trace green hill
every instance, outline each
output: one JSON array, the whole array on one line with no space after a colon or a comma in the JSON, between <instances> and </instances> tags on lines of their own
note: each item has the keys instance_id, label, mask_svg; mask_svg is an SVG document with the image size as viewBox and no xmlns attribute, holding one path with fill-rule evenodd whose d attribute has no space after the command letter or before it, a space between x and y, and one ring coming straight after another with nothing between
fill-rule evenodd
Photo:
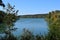
<instances>
[{"instance_id":1,"label":"green hill","mask_svg":"<svg viewBox=\"0 0 60 40\"><path fill-rule=\"evenodd\" d=\"M49 14L37 14L33 15L23 15L19 17L23 18L44 18Z\"/></svg>"}]
</instances>

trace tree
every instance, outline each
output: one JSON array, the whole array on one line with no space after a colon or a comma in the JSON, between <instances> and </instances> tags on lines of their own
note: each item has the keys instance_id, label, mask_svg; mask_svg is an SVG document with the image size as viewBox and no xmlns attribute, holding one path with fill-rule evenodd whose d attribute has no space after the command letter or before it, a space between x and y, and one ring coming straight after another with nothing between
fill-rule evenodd
<instances>
[{"instance_id":1,"label":"tree","mask_svg":"<svg viewBox=\"0 0 60 40\"><path fill-rule=\"evenodd\" d=\"M0 6L6 7L5 6L5 4L1 1L3 0L0 0Z\"/></svg>"},{"instance_id":2,"label":"tree","mask_svg":"<svg viewBox=\"0 0 60 40\"><path fill-rule=\"evenodd\" d=\"M56 18L54 17L54 13L55 15L59 16L57 15L59 13L60 14L60 12L59 11L56 12L56 11L53 11L51 12L52 15L49 14L49 16L47 20L50 20L48 21L48 28L49 28L48 36L47 37L48 40L60 40L60 18L57 17L56 19L53 18ZM54 20L56 20L55 22ZM54 19L54 20L53 20ZM57 19L57 20L56 20Z\"/></svg>"},{"instance_id":3,"label":"tree","mask_svg":"<svg viewBox=\"0 0 60 40\"><path fill-rule=\"evenodd\" d=\"M8 38L8 40L9 40L10 36L12 38L11 34L13 34L11 32L16 30L18 28L14 28L14 24L18 19L18 15L17 17L18 9L16 12L14 8L16 6L11 6L8 2L8 6L6 7L5 8L6 11L4 13L0 13L3 14L5 13L4 17L2 17L2 23L0 25L0 29L1 33L5 33L6 34L6 38ZM1 15L1 16L2 16L3 15ZM5 40L5 39L4 38L4 40Z\"/></svg>"}]
</instances>

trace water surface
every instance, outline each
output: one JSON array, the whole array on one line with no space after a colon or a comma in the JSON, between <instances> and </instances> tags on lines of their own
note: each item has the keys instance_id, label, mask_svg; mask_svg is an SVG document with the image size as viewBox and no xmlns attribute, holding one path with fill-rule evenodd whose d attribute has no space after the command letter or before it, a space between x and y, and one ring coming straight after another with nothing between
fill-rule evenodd
<instances>
[{"instance_id":1,"label":"water surface","mask_svg":"<svg viewBox=\"0 0 60 40\"><path fill-rule=\"evenodd\" d=\"M15 27L18 28L14 33L15 35L19 35L22 34L24 28L30 30L33 34L37 35L35 34L42 34L47 33L48 29L47 23L44 18L21 18L15 23Z\"/></svg>"}]
</instances>

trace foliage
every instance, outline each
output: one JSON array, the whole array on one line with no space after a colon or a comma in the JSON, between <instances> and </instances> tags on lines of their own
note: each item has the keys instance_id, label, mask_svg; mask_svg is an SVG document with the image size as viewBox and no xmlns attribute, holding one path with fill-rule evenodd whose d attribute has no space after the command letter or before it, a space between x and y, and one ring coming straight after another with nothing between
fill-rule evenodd
<instances>
[{"instance_id":1,"label":"foliage","mask_svg":"<svg viewBox=\"0 0 60 40\"><path fill-rule=\"evenodd\" d=\"M35 35L30 31L26 29L24 29L22 35L20 36L20 40L45 40L45 37L44 36L40 34L41 35Z\"/></svg>"},{"instance_id":2,"label":"foliage","mask_svg":"<svg viewBox=\"0 0 60 40\"><path fill-rule=\"evenodd\" d=\"M22 38L19 40L31 40L33 38L33 34L28 30L24 29L24 30L20 38Z\"/></svg>"},{"instance_id":3,"label":"foliage","mask_svg":"<svg viewBox=\"0 0 60 40\"><path fill-rule=\"evenodd\" d=\"M5 36L0 38L0 40L17 40L17 36L16 38L13 34L10 34L7 38L7 35L5 35Z\"/></svg>"},{"instance_id":4,"label":"foliage","mask_svg":"<svg viewBox=\"0 0 60 40\"><path fill-rule=\"evenodd\" d=\"M11 29L14 25L14 22L16 22L18 18L17 13L18 13L18 9L16 12L14 8L15 6L12 7L8 2L8 5L5 9L6 12L0 11L0 16L1 14L0 19L0 23L6 26L5 27L5 28L10 30L10 27Z\"/></svg>"},{"instance_id":5,"label":"foliage","mask_svg":"<svg viewBox=\"0 0 60 40\"><path fill-rule=\"evenodd\" d=\"M18 19L18 15L17 17L18 9L16 12L13 5L13 8L8 2L8 5L5 9L5 13L4 11L0 11L0 19L1 17L0 22L0 33L5 33L6 36L1 38L3 40L17 40L15 36L14 38L14 34L13 36L11 31L14 30L15 30L13 26L14 26L14 24Z\"/></svg>"},{"instance_id":6,"label":"foliage","mask_svg":"<svg viewBox=\"0 0 60 40\"><path fill-rule=\"evenodd\" d=\"M5 5L2 0L0 0L0 6L6 7L5 6Z\"/></svg>"},{"instance_id":7,"label":"foliage","mask_svg":"<svg viewBox=\"0 0 60 40\"><path fill-rule=\"evenodd\" d=\"M57 11L54 11L49 13L49 16L47 20L50 20L48 21L48 26L49 26L49 32L47 37L48 37L48 40L60 40L60 18L58 17L60 13L60 11L57 10ZM56 21L54 21L55 19ZM57 15L58 14L58 15ZM57 17L56 17L57 16Z\"/></svg>"}]
</instances>

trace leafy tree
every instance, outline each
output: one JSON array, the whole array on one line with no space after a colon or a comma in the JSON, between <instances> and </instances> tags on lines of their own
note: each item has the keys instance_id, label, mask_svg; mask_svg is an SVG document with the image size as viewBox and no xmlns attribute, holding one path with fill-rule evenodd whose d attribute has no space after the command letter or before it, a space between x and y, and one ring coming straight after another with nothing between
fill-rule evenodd
<instances>
[{"instance_id":1,"label":"leafy tree","mask_svg":"<svg viewBox=\"0 0 60 40\"><path fill-rule=\"evenodd\" d=\"M48 40L60 40L60 20L59 20L60 18L57 17L56 18L54 17L54 14L58 16L57 14L60 13L59 11L53 11L53 12L51 12L52 15L49 15L49 18L48 19L49 21L48 20L49 32L47 38ZM56 20L55 22L54 20ZM55 18L55 19L54 18ZM54 19L54 20L53 19ZM57 20L56 19L57 19Z\"/></svg>"},{"instance_id":2,"label":"leafy tree","mask_svg":"<svg viewBox=\"0 0 60 40\"><path fill-rule=\"evenodd\" d=\"M17 29L18 28L15 28L13 27L15 22L20 18L17 16L18 10L16 12L14 7L16 6L11 6L8 2L8 6L6 7L5 8L5 12L1 11L3 12L0 12L1 14L0 19L1 17L0 21L3 21L1 22L0 23L0 33L5 33L6 35L6 39L4 39L4 40L8 39L6 40L10 40L11 39L9 38L13 38L11 40L14 40L15 37L11 35L13 34L11 32Z\"/></svg>"},{"instance_id":3,"label":"leafy tree","mask_svg":"<svg viewBox=\"0 0 60 40\"><path fill-rule=\"evenodd\" d=\"M1 1L3 0L0 0L0 6L6 7L5 6L5 4Z\"/></svg>"}]
</instances>

